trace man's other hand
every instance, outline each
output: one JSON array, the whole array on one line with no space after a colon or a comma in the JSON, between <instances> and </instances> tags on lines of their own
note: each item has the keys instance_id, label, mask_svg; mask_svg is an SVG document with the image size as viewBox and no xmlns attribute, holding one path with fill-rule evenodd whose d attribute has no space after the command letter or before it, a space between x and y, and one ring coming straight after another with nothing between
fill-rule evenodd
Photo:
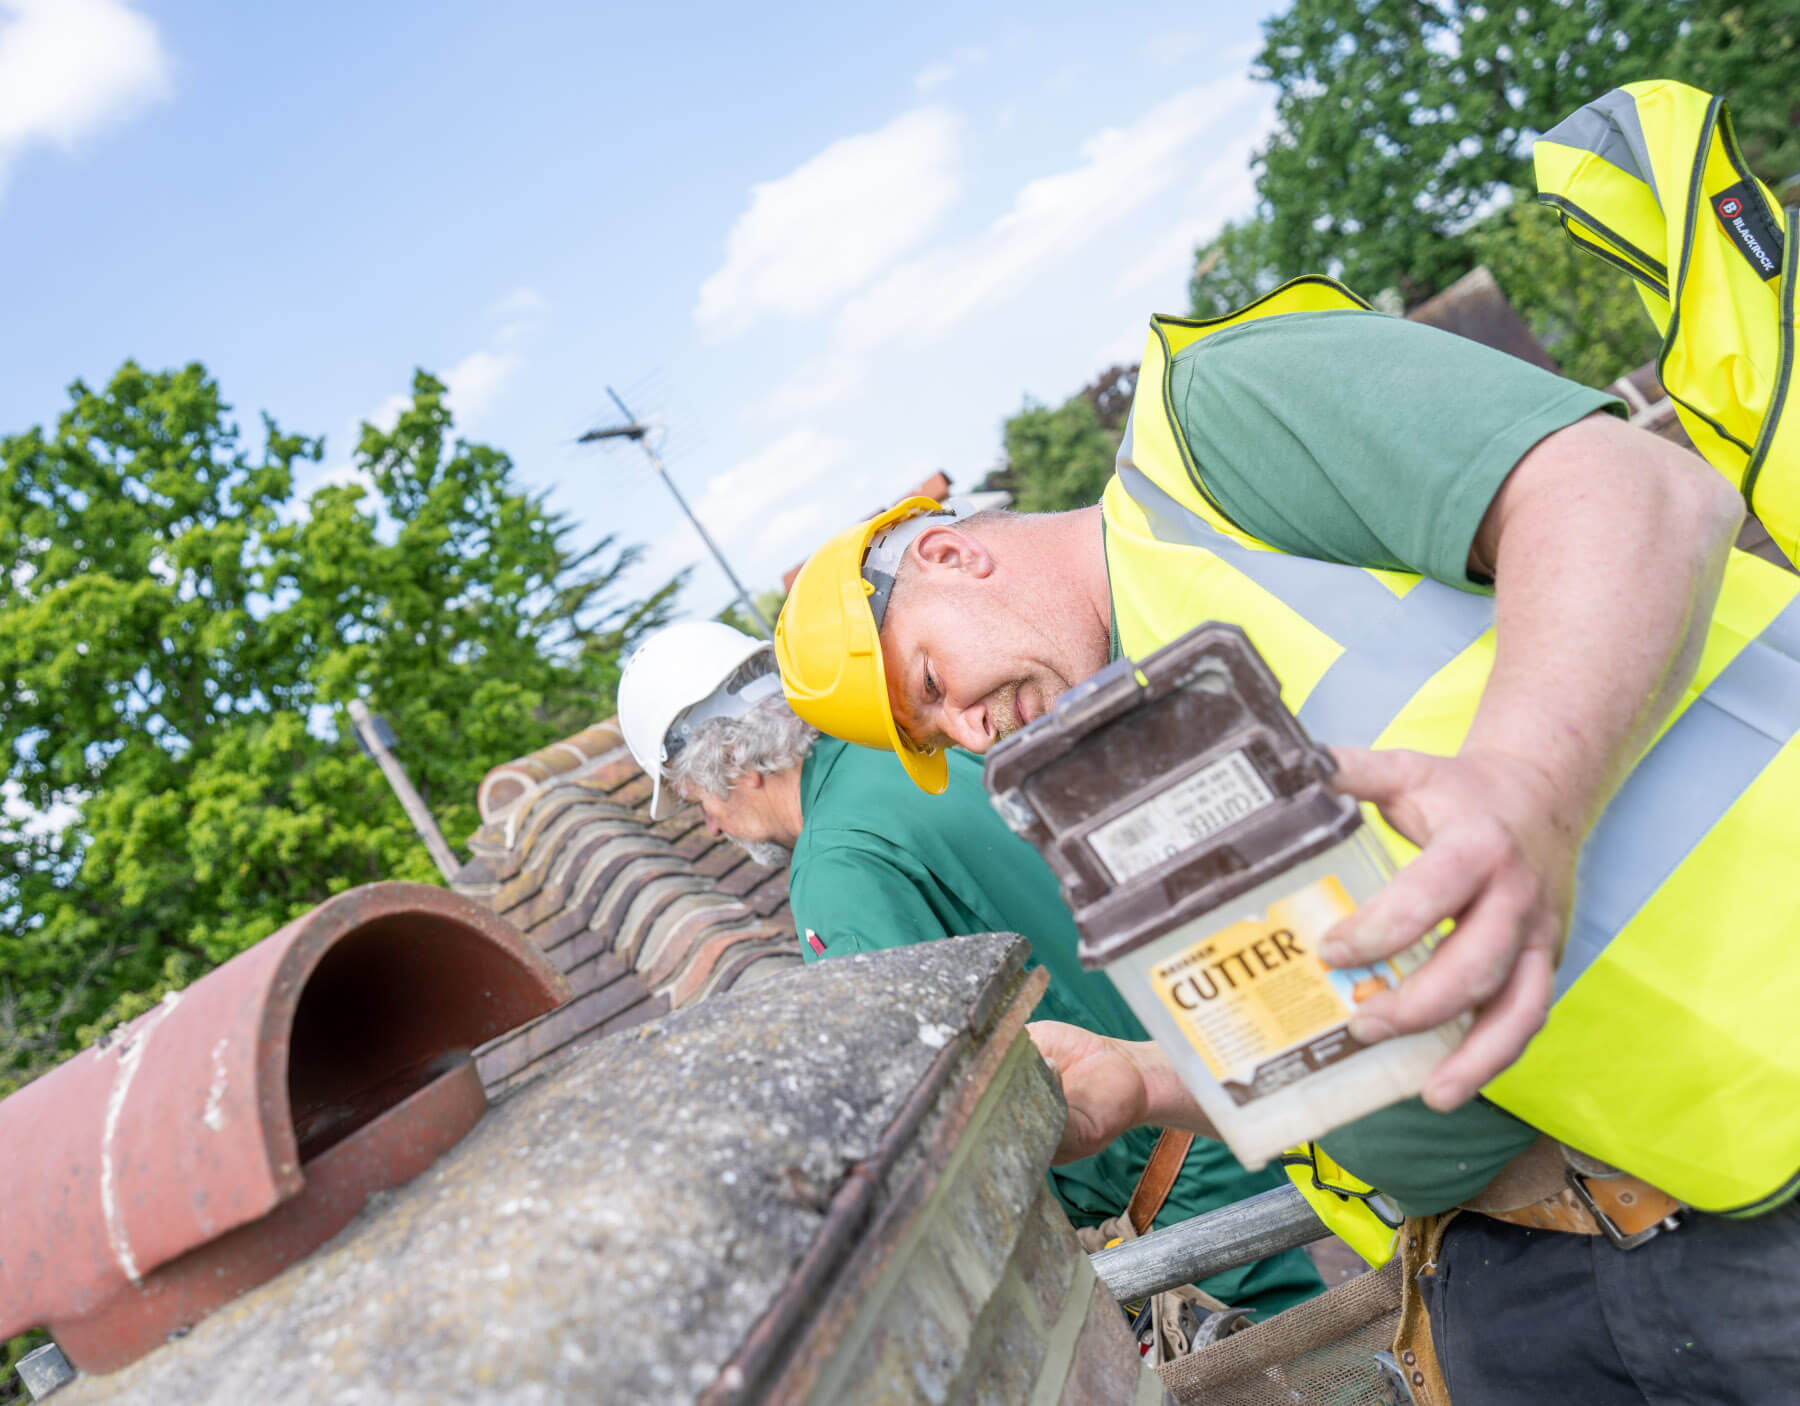
<instances>
[{"instance_id":1,"label":"man's other hand","mask_svg":"<svg viewBox=\"0 0 1800 1406\"><path fill-rule=\"evenodd\" d=\"M1422 1094L1427 1105L1442 1112L1457 1107L1518 1058L1547 1017L1554 973L1568 924L1584 825L1561 812L1553 784L1531 764L1504 753L1470 751L1448 758L1401 750L1332 749L1339 766L1336 787L1377 807L1395 830L1420 847L1420 853L1371 901L1327 932L1321 954L1335 966L1361 965L1391 956L1450 920L1455 924L1425 964L1395 988L1360 1003L1351 1031L1366 1042L1429 1029L1467 1011L1477 1015L1462 1044L1433 1072Z\"/></svg>"},{"instance_id":2,"label":"man's other hand","mask_svg":"<svg viewBox=\"0 0 1800 1406\"><path fill-rule=\"evenodd\" d=\"M1059 1164L1094 1155L1123 1132L1145 1120L1147 1093L1143 1072L1130 1053L1132 1046L1063 1022L1036 1021L1026 1027L1041 1056L1059 1075L1069 1113L1053 1161Z\"/></svg>"}]
</instances>

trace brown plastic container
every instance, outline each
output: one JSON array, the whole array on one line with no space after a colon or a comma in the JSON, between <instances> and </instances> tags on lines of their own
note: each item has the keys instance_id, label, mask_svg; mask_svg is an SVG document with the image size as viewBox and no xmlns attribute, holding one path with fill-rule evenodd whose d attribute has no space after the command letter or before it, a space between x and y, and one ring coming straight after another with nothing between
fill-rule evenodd
<instances>
[{"instance_id":1,"label":"brown plastic container","mask_svg":"<svg viewBox=\"0 0 1800 1406\"><path fill-rule=\"evenodd\" d=\"M1317 956L1317 941L1338 918L1368 900L1392 875L1391 865L1351 799L1330 788L1333 763L1282 703L1277 680L1239 628L1216 623L1201 626L1136 665L1122 659L1066 693L1049 713L994 748L984 774L994 803L1011 828L1036 846L1056 873L1080 931L1083 965L1103 969L1161 1045L1239 1160L1254 1168L1282 1150L1414 1093L1461 1037L1458 1025L1365 1047L1345 1027L1355 1003L1372 990L1395 984L1429 954L1423 943L1376 967L1331 971Z\"/></svg>"}]
</instances>

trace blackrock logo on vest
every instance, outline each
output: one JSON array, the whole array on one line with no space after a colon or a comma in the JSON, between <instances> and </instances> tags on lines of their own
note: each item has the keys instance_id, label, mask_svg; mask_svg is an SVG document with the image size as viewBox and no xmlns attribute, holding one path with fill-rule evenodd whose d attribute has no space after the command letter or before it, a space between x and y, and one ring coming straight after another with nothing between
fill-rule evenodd
<instances>
[{"instance_id":1,"label":"blackrock logo on vest","mask_svg":"<svg viewBox=\"0 0 1800 1406\"><path fill-rule=\"evenodd\" d=\"M1781 232L1759 200L1753 199L1746 183L1740 182L1713 197L1714 210L1726 232L1752 267L1766 281L1778 277L1782 240Z\"/></svg>"}]
</instances>

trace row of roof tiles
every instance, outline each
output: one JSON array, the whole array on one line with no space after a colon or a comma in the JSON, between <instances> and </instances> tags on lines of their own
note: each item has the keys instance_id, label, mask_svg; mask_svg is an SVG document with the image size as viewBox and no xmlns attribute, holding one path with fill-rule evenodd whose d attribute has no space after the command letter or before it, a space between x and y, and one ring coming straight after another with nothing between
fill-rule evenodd
<instances>
[{"instance_id":1,"label":"row of roof tiles","mask_svg":"<svg viewBox=\"0 0 1800 1406\"><path fill-rule=\"evenodd\" d=\"M526 1079L547 1059L574 1046L611 1034L742 983L757 980L800 962L784 872L758 866L736 845L708 832L696 807L685 807L658 823L649 818L650 783L626 750L614 719L488 773L477 796L484 824L469 840L471 858L453 883L457 890L479 900L521 930L563 973L575 993L570 1003L497 1041L480 1053L480 1070L490 1092L498 1093Z\"/></svg>"}]
</instances>

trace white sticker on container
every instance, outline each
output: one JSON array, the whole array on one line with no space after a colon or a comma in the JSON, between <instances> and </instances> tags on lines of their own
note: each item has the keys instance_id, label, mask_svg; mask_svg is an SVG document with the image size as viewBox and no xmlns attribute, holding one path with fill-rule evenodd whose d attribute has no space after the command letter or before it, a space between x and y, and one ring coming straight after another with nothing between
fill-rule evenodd
<instances>
[{"instance_id":1,"label":"white sticker on container","mask_svg":"<svg viewBox=\"0 0 1800 1406\"><path fill-rule=\"evenodd\" d=\"M1088 834L1088 842L1120 884L1201 843L1273 802L1274 796L1241 749L1208 765Z\"/></svg>"}]
</instances>

